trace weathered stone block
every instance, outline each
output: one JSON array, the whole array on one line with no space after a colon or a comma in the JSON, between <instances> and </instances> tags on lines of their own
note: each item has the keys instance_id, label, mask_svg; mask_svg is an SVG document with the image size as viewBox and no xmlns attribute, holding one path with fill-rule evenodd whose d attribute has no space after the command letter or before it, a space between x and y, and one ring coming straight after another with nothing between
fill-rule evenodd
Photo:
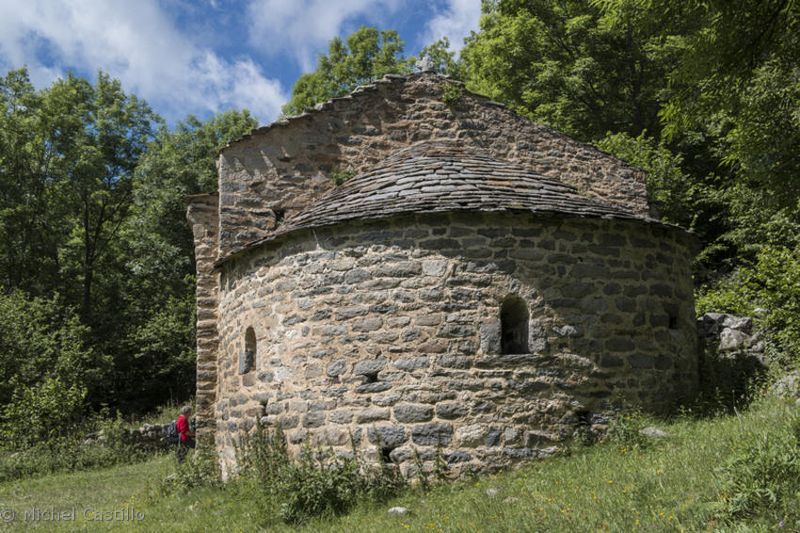
<instances>
[{"instance_id":1,"label":"weathered stone block","mask_svg":"<svg viewBox=\"0 0 800 533\"><path fill-rule=\"evenodd\" d=\"M384 420L388 420L390 412L389 408L381 407L374 407L372 408L365 409L356 413L355 418L357 423L365 423Z\"/></svg>"},{"instance_id":2,"label":"weathered stone block","mask_svg":"<svg viewBox=\"0 0 800 533\"><path fill-rule=\"evenodd\" d=\"M632 368L639 369L645 369L654 368L655 364L655 358L651 356L638 354L632 354L628 359L630 364Z\"/></svg>"},{"instance_id":3,"label":"weathered stone block","mask_svg":"<svg viewBox=\"0 0 800 533\"><path fill-rule=\"evenodd\" d=\"M357 306L351 306L340 308L336 310L335 315L336 320L345 320L350 319L355 317L366 316L369 312L369 308L364 305L359 305Z\"/></svg>"},{"instance_id":4,"label":"weathered stone block","mask_svg":"<svg viewBox=\"0 0 800 533\"><path fill-rule=\"evenodd\" d=\"M422 262L421 270L424 275L431 276L442 276L446 272L447 266L447 260L429 260Z\"/></svg>"},{"instance_id":5,"label":"weathered stone block","mask_svg":"<svg viewBox=\"0 0 800 533\"><path fill-rule=\"evenodd\" d=\"M354 321L352 324L353 331L360 331L367 332L376 331L380 329L383 324L383 320L378 317L372 317L361 320Z\"/></svg>"},{"instance_id":6,"label":"weathered stone block","mask_svg":"<svg viewBox=\"0 0 800 533\"><path fill-rule=\"evenodd\" d=\"M373 383L368 383L360 385L355 388L355 392L360 394L371 393L383 392L391 389L392 385L386 382L375 382Z\"/></svg>"},{"instance_id":7,"label":"weathered stone block","mask_svg":"<svg viewBox=\"0 0 800 533\"><path fill-rule=\"evenodd\" d=\"M319 427L323 425L325 421L325 413L322 411L307 412L303 417L303 426L307 428L314 428Z\"/></svg>"},{"instance_id":8,"label":"weathered stone block","mask_svg":"<svg viewBox=\"0 0 800 533\"><path fill-rule=\"evenodd\" d=\"M357 375L376 375L386 366L387 360L385 359L371 359L367 360L363 360L356 362L353 369L353 373Z\"/></svg>"},{"instance_id":9,"label":"weathered stone block","mask_svg":"<svg viewBox=\"0 0 800 533\"><path fill-rule=\"evenodd\" d=\"M326 374L330 377L336 377L340 376L346 372L348 366L346 360L339 359L329 363L326 370Z\"/></svg>"},{"instance_id":10,"label":"weathered stone block","mask_svg":"<svg viewBox=\"0 0 800 533\"><path fill-rule=\"evenodd\" d=\"M412 426L412 441L416 444L422 446L446 446L450 444L453 434L453 426L448 423L429 423Z\"/></svg>"},{"instance_id":11,"label":"weathered stone block","mask_svg":"<svg viewBox=\"0 0 800 533\"><path fill-rule=\"evenodd\" d=\"M458 446L470 448L478 447L485 444L487 446L493 446L497 444L487 444L486 442L489 438L489 434L484 426L479 424L473 424L460 427L455 431L456 443Z\"/></svg>"},{"instance_id":12,"label":"weathered stone block","mask_svg":"<svg viewBox=\"0 0 800 533\"><path fill-rule=\"evenodd\" d=\"M370 442L377 445L383 449L387 449L392 450L399 447L408 439L404 428L400 426L372 426L367 429L367 437Z\"/></svg>"},{"instance_id":13,"label":"weathered stone block","mask_svg":"<svg viewBox=\"0 0 800 533\"><path fill-rule=\"evenodd\" d=\"M392 363L396 368L407 371L428 367L430 365L430 361L429 357L423 357L414 357L400 358L396 360Z\"/></svg>"},{"instance_id":14,"label":"weathered stone block","mask_svg":"<svg viewBox=\"0 0 800 533\"><path fill-rule=\"evenodd\" d=\"M433 407L429 405L405 403L401 403L394 405L393 410L394 416L397 421L403 423L418 422L430 420L433 416Z\"/></svg>"},{"instance_id":15,"label":"weathered stone block","mask_svg":"<svg viewBox=\"0 0 800 533\"><path fill-rule=\"evenodd\" d=\"M435 409L437 417L447 419L458 419L467 415L469 411L468 407L462 402L441 402L436 405Z\"/></svg>"}]
</instances>

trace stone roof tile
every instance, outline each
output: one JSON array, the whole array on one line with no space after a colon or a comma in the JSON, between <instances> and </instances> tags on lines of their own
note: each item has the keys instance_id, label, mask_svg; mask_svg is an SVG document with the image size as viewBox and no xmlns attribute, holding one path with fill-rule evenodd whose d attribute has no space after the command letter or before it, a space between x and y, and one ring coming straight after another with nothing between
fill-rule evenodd
<instances>
[{"instance_id":1,"label":"stone roof tile","mask_svg":"<svg viewBox=\"0 0 800 533\"><path fill-rule=\"evenodd\" d=\"M574 187L532 172L515 163L497 160L481 152L479 148L448 141L424 141L394 153L368 172L355 176L331 191L309 207L290 217L271 234L247 245L236 254L294 231L332 225L356 219L381 219L402 214L465 211L501 211L639 220L663 225L659 221L639 215L622 207L581 195ZM218 264L225 261L228 257L219 259Z\"/></svg>"}]
</instances>

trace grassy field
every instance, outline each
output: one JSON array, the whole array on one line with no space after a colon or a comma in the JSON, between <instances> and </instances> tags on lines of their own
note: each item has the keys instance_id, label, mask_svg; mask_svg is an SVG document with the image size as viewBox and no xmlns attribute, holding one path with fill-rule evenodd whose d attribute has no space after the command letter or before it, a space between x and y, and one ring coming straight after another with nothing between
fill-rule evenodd
<instances>
[{"instance_id":1,"label":"grassy field","mask_svg":"<svg viewBox=\"0 0 800 533\"><path fill-rule=\"evenodd\" d=\"M475 480L436 487L428 492L412 491L384 504L359 506L346 516L322 518L302 525L301 530L354 532L393 531L509 531L711 531L721 527L732 530L774 530L784 516L768 516L726 525L715 520L721 486L719 468L760 438L786 424L796 408L793 403L772 400L760 402L742 414L697 420L686 417L658 425L670 435L645 448L629 447L622 441L572 450L570 454L523 466L516 470ZM234 483L224 488L203 487L166 493L158 490L162 479L175 470L174 458L163 457L144 463L102 470L52 476L0 484L0 515L8 527L35 527L50 531L64 531L108 529L137 529L145 531L216 531L294 530L274 519L265 522L247 489ZM74 508L74 521L30 522L31 509L65 511L69 519ZM128 521L94 522L91 518L107 518L101 513L127 510ZM396 516L386 513L392 505L409 508L408 515ZM798 524L787 522L784 530L793 531Z\"/></svg>"}]
</instances>

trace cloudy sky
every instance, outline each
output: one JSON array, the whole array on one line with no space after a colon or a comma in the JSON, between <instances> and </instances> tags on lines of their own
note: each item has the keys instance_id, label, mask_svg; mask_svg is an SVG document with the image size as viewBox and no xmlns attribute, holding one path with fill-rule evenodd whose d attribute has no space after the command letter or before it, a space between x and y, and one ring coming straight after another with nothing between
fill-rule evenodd
<instances>
[{"instance_id":1,"label":"cloudy sky","mask_svg":"<svg viewBox=\"0 0 800 533\"><path fill-rule=\"evenodd\" d=\"M363 24L398 30L406 44L405 54L415 54L423 46L444 35L459 49L465 36L477 28L481 0L0 0L0 70L27 66L34 84L43 88L67 71L92 77L100 68L121 80L127 90L145 98L154 109L173 123L190 113L203 117L223 109L248 107L263 124L275 119L299 73L313 69L318 54L326 51L328 41L336 35L345 36Z\"/></svg>"}]
</instances>

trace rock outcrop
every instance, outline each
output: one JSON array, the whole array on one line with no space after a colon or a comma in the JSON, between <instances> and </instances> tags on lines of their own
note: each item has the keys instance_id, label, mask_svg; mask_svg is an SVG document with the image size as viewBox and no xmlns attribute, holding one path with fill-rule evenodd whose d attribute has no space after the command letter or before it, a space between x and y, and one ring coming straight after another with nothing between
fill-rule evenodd
<instances>
[{"instance_id":1,"label":"rock outcrop","mask_svg":"<svg viewBox=\"0 0 800 533\"><path fill-rule=\"evenodd\" d=\"M707 313L698 318L697 325L701 353L700 368L701 387L705 393L735 402L748 397L750 384L766 371L767 363L765 356L765 342L762 335L754 329L753 318L721 313Z\"/></svg>"}]
</instances>

